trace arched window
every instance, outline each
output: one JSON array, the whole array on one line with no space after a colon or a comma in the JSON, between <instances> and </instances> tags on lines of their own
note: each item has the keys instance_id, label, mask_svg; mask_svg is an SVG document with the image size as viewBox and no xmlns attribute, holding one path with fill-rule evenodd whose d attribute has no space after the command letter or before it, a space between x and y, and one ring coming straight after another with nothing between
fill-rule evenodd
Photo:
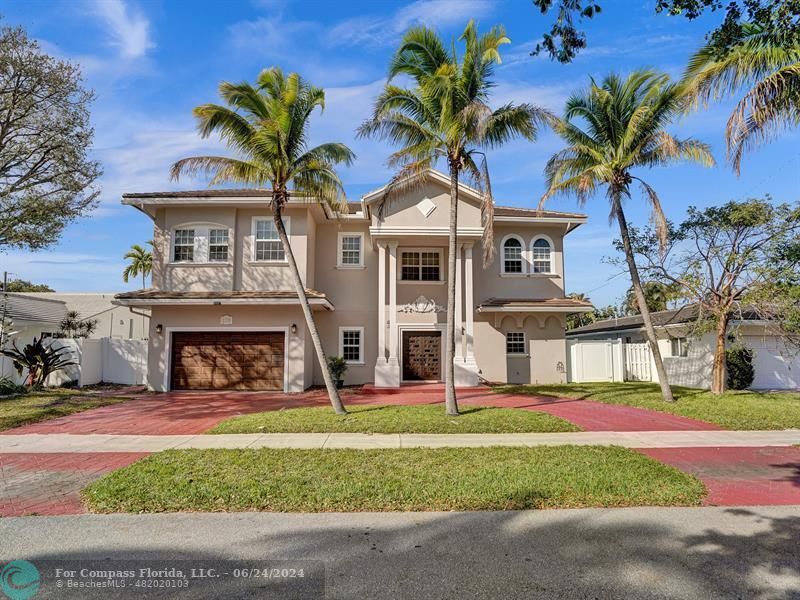
<instances>
[{"instance_id":1,"label":"arched window","mask_svg":"<svg viewBox=\"0 0 800 600\"><path fill-rule=\"evenodd\" d=\"M522 258L523 247L522 243L517 237L510 237L503 242L502 257L502 269L503 273L523 273L523 256Z\"/></svg>"},{"instance_id":2,"label":"arched window","mask_svg":"<svg viewBox=\"0 0 800 600\"><path fill-rule=\"evenodd\" d=\"M532 273L552 273L552 261L551 257L552 253L552 248L550 242L544 238L537 238L532 245Z\"/></svg>"}]
</instances>

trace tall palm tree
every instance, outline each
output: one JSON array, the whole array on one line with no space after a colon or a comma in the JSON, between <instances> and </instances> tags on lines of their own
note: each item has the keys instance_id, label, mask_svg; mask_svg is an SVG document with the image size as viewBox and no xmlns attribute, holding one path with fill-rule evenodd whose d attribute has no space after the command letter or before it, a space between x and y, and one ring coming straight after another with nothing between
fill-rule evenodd
<instances>
[{"instance_id":1,"label":"tall palm tree","mask_svg":"<svg viewBox=\"0 0 800 600\"><path fill-rule=\"evenodd\" d=\"M122 275L123 280L126 284L131 277L142 276L142 289L146 288L146 277L150 275L153 263L152 252L137 244L133 244L130 250L125 254L123 258L131 261L125 268ZM152 248L153 246L153 240L145 242Z\"/></svg>"},{"instance_id":2,"label":"tall palm tree","mask_svg":"<svg viewBox=\"0 0 800 600\"><path fill-rule=\"evenodd\" d=\"M684 109L685 97L680 85L670 83L668 76L641 69L623 79L616 75L608 75L599 86L593 79L588 90L575 94L567 100L564 117L555 124L556 131L568 146L555 154L545 167L547 189L540 202L540 209L548 199L557 194L575 194L581 206L600 188L605 188L611 209L610 219L617 221L634 291L654 358L664 400L673 401L637 267L634 260L623 201L631 197L631 184L638 182L648 203L662 244L666 241L667 225L660 201L654 189L638 176L632 174L635 169L665 165L686 159L709 167L715 163L707 145L692 139L678 140L664 130L672 119Z\"/></svg>"},{"instance_id":3,"label":"tall palm tree","mask_svg":"<svg viewBox=\"0 0 800 600\"><path fill-rule=\"evenodd\" d=\"M222 82L219 87L220 95L227 105L205 104L193 109L201 136L206 138L216 131L239 157L201 156L181 159L172 166L172 176L176 181L182 173L192 175L201 172L212 174L209 185L235 183L259 187L269 186L272 192L269 204L277 232L280 238L332 406L337 414L346 413L329 370L325 354L281 215L290 197L327 206L336 213L348 211L342 183L335 170L337 164L352 164L354 153L342 143L325 143L309 149L308 144L310 117L314 110L324 108L325 91L308 83L295 73L284 75L281 69L274 67L261 71L255 84Z\"/></svg>"},{"instance_id":4,"label":"tall palm tree","mask_svg":"<svg viewBox=\"0 0 800 600\"><path fill-rule=\"evenodd\" d=\"M389 156L389 165L399 169L388 186L384 202L402 190L421 182L426 171L440 161L446 161L450 177L450 200L448 253L446 353L445 378L447 415L458 415L454 378L455 332L455 286L457 238L458 183L462 171L483 192L482 204L484 263L491 260L493 251L492 226L493 203L485 151L520 135L532 140L536 138L537 128L549 116L544 110L529 104L516 105L508 104L492 110L488 104L494 65L500 62L499 47L510 42L502 27L495 27L479 37L475 21L470 21L459 39L466 46L460 60L453 43L450 51L434 30L422 26L408 29L391 61L386 87L376 101L372 117L359 128L359 135L384 139L402 147ZM415 84L411 89L393 84L394 78L403 75L410 77Z\"/></svg>"},{"instance_id":5,"label":"tall palm tree","mask_svg":"<svg viewBox=\"0 0 800 600\"><path fill-rule=\"evenodd\" d=\"M690 60L684 76L684 81L694 106L734 94L743 89L748 89L728 119L726 130L726 141L728 156L736 173L740 173L742 159L745 152L775 136L782 128L800 126L800 45L795 38L790 39L757 25L745 24L742 28L742 37L729 49L721 53L711 42L700 49Z\"/></svg>"}]
</instances>

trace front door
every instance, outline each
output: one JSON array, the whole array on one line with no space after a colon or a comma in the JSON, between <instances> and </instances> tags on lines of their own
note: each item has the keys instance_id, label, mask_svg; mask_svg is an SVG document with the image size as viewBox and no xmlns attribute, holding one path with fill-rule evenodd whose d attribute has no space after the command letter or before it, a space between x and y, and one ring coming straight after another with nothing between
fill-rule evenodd
<instances>
[{"instance_id":1,"label":"front door","mask_svg":"<svg viewBox=\"0 0 800 600\"><path fill-rule=\"evenodd\" d=\"M441 331L405 331L402 335L402 373L404 381L441 381Z\"/></svg>"}]
</instances>

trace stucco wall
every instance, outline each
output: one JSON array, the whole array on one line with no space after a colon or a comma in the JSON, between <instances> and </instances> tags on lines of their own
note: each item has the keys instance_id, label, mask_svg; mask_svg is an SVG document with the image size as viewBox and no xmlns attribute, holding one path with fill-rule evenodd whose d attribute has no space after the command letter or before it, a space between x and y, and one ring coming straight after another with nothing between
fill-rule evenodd
<instances>
[{"instance_id":1,"label":"stucco wall","mask_svg":"<svg viewBox=\"0 0 800 600\"><path fill-rule=\"evenodd\" d=\"M228 306L154 306L151 321L148 362L148 384L153 390L164 391L169 384L168 370L169 356L170 328L185 328L197 331L216 329L221 330L240 331L252 328L290 328L293 323L297 326L297 334L288 333L287 344L288 391L293 392L301 391L311 383L306 380L305 361L312 359L311 355L306 356L306 327L300 307L264 306ZM223 315L232 316L233 324L224 326L219 323ZM159 335L155 330L158 324L163 325L163 332Z\"/></svg>"},{"instance_id":2,"label":"stucco wall","mask_svg":"<svg viewBox=\"0 0 800 600\"><path fill-rule=\"evenodd\" d=\"M475 354L481 378L494 382L525 383L537 383L541 384L562 383L566 382L566 345L563 335L564 321L562 315L542 313L527 315L508 315L498 318L496 327L494 314L476 314L475 329ZM524 331L529 355L525 357L507 356L505 334L510 331Z\"/></svg>"},{"instance_id":3,"label":"stucco wall","mask_svg":"<svg viewBox=\"0 0 800 600\"><path fill-rule=\"evenodd\" d=\"M427 227L449 227L449 210L450 200L449 189L437 183L426 183L417 189L413 189L401 197L391 200L384 209L382 226L395 227L409 227L423 225ZM476 203L466 201L462 199L459 204L458 221L458 227L480 227L480 210ZM416 206L425 198L428 198L437 206L426 218ZM373 224L378 225L377 210L373 210Z\"/></svg>"}]
</instances>

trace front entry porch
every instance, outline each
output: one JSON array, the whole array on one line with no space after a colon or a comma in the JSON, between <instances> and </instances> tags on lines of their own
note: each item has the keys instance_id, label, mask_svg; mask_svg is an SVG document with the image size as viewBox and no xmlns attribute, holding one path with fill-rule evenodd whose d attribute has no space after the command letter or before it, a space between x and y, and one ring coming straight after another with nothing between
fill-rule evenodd
<instances>
[{"instance_id":1,"label":"front entry porch","mask_svg":"<svg viewBox=\"0 0 800 600\"><path fill-rule=\"evenodd\" d=\"M402 241L395 239L377 239L378 261L378 353L374 374L374 386L379 387L399 387L402 382L443 382L446 344L446 271L447 259L446 236L441 235L438 247L421 247L422 240L411 237ZM473 246L480 232L463 232L468 239L458 244L455 277L456 290L455 329L455 385L459 387L473 387L479 384L478 369L474 354ZM426 244L431 244L428 236Z\"/></svg>"}]
</instances>

